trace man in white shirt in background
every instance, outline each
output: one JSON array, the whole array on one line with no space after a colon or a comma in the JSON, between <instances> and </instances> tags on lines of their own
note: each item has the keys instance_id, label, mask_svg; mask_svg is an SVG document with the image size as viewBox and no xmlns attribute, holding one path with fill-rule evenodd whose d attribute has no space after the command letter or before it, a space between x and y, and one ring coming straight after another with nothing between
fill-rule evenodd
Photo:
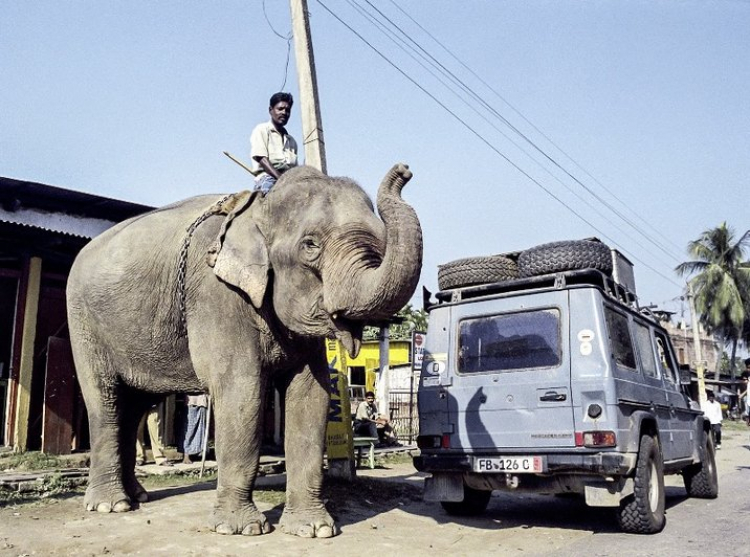
<instances>
[{"instance_id":1,"label":"man in white shirt in background","mask_svg":"<svg viewBox=\"0 0 750 557\"><path fill-rule=\"evenodd\" d=\"M716 448L718 450L721 446L721 426L723 417L720 403L716 400L713 391L707 391L707 400L703 408L704 415L709 422L714 439Z\"/></svg>"}]
</instances>

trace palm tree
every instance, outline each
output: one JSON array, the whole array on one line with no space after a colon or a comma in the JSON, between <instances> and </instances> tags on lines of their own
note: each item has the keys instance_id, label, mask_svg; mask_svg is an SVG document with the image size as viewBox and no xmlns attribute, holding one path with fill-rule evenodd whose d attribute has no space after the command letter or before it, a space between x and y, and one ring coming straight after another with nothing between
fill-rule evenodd
<instances>
[{"instance_id":1,"label":"palm tree","mask_svg":"<svg viewBox=\"0 0 750 557\"><path fill-rule=\"evenodd\" d=\"M748 334L743 332L747 316L747 309L750 305L750 262L745 261L745 250L750 247L750 230L746 231L735 243L735 231L724 222L718 227L704 231L699 238L688 243L688 254L695 259L679 264L675 270L682 276L688 275L695 292L695 306L701 322L707 329L722 337L727 344L731 343L730 371L733 378L735 373L734 362L738 341Z\"/></svg>"}]
</instances>

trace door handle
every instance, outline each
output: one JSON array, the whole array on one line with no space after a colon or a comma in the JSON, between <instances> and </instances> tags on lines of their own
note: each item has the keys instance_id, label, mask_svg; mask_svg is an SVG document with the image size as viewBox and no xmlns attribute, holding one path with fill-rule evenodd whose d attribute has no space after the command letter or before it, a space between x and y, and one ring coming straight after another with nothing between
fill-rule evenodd
<instances>
[{"instance_id":1,"label":"door handle","mask_svg":"<svg viewBox=\"0 0 750 557\"><path fill-rule=\"evenodd\" d=\"M540 397L540 401L547 402L561 402L567 400L567 395L564 393L558 393L554 391L549 391Z\"/></svg>"}]
</instances>

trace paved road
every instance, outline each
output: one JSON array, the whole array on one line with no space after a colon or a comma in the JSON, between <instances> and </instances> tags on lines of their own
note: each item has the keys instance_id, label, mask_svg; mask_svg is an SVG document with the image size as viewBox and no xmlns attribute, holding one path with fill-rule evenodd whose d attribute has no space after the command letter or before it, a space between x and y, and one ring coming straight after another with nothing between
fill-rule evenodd
<instances>
[{"instance_id":1,"label":"paved road","mask_svg":"<svg viewBox=\"0 0 750 557\"><path fill-rule=\"evenodd\" d=\"M398 483L403 493L386 500L363 493L351 493L350 501L335 510L343 534L328 540L303 540L276 531L260 537L222 536L208 532L203 524L215 497L211 486L205 485L163 489L152 493L152 500L136 511L122 515L105 515L83 512L81 495L47 504L0 507L0 556L41 555L250 555L382 555L421 556L452 555L569 556L750 557L750 428L742 432L727 432L718 457L721 496L714 500L687 499L680 477L667 477L667 526L662 533L650 536L620 534L611 511L586 507L581 501L543 496L499 494L493 496L486 517L452 520L439 506L411 498L405 484L419 489L424 479L407 464L360 470L360 476L371 476ZM278 523L282 505L260 504L272 524ZM284 475L259 479L259 484L283 486Z\"/></svg>"}]
</instances>

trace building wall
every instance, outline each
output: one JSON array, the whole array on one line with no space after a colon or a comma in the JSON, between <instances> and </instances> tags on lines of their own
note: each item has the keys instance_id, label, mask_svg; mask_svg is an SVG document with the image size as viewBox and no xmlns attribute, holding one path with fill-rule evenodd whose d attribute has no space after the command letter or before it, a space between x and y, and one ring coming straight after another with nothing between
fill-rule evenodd
<instances>
[{"instance_id":1,"label":"building wall","mask_svg":"<svg viewBox=\"0 0 750 557\"><path fill-rule=\"evenodd\" d=\"M376 372L380 365L380 346L378 341L364 341L357 358L346 357L346 366L348 370L347 378L350 385L364 385L365 390L375 390ZM411 341L395 341L391 340L389 344L389 367L411 363ZM334 362L338 355L345 351L338 340L326 340L327 358L330 366L334 367ZM359 374L352 372L353 368L364 368L365 384L355 380Z\"/></svg>"},{"instance_id":2,"label":"building wall","mask_svg":"<svg viewBox=\"0 0 750 557\"><path fill-rule=\"evenodd\" d=\"M675 349L679 364L687 364L694 368L697 360L695 352L695 346L693 338L693 330L685 325L684 322L676 325L670 322L663 323L668 333ZM712 335L706 333L701 326L700 330L700 339L702 359L707 362L706 371L714 374L719 367L721 352L720 347Z\"/></svg>"}]
</instances>

